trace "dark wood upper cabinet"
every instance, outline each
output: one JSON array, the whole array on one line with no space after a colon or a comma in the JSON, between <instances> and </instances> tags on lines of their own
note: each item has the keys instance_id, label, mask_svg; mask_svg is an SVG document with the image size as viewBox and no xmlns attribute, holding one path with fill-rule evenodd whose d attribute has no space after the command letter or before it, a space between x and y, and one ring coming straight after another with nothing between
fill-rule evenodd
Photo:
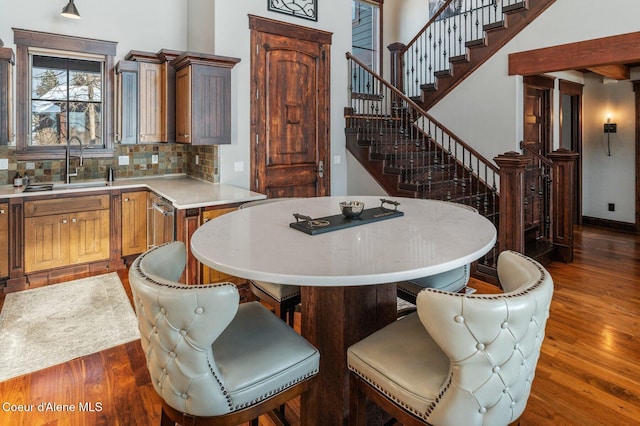
<instances>
[{"instance_id":1,"label":"dark wood upper cabinet","mask_svg":"<svg viewBox=\"0 0 640 426\"><path fill-rule=\"evenodd\" d=\"M185 52L171 62L176 71L175 87L176 91L176 110L175 114L176 136L176 142L187 143L195 145L227 144L231 143L231 70L241 59L189 52Z\"/></svg>"},{"instance_id":2,"label":"dark wood upper cabinet","mask_svg":"<svg viewBox=\"0 0 640 426\"><path fill-rule=\"evenodd\" d=\"M179 52L164 49L157 53L153 53L138 51L131 51L116 65L117 87L117 116L116 120L117 140L124 144L128 144L140 142L164 142L175 141L175 71L169 62L178 56Z\"/></svg>"},{"instance_id":3,"label":"dark wood upper cabinet","mask_svg":"<svg viewBox=\"0 0 640 426\"><path fill-rule=\"evenodd\" d=\"M0 48L0 145L7 145L9 141L13 139L12 94L12 86L13 66L15 62L13 49L1 47ZM0 46L2 45L0 40Z\"/></svg>"}]
</instances>

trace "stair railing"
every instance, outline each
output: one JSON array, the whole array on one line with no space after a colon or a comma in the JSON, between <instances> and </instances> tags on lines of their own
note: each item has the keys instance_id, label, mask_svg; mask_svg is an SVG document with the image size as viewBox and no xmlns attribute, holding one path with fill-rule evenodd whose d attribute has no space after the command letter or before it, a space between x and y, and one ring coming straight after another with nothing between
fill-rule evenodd
<instances>
[{"instance_id":1,"label":"stair railing","mask_svg":"<svg viewBox=\"0 0 640 426\"><path fill-rule=\"evenodd\" d=\"M409 43L394 54L399 57L391 62L400 62L400 66L392 64L392 69L396 67L402 69L402 77L396 74L394 79L402 81L391 81L395 86L403 88L404 92L408 97L412 98L421 96L423 86L435 84L438 73L449 73L450 63L467 58L467 47L484 44L485 30L500 24L504 21L504 12L523 2L522 0L447 0L413 39Z\"/></svg>"},{"instance_id":2,"label":"stair railing","mask_svg":"<svg viewBox=\"0 0 640 426\"><path fill-rule=\"evenodd\" d=\"M522 151L528 153L531 158L531 161L525 172L525 186L528 190L524 200L524 212L525 228L530 228L533 233L536 240L553 241L552 230L553 221L552 202L553 162L541 154L535 147L537 143L521 141L520 146Z\"/></svg>"},{"instance_id":3,"label":"stair railing","mask_svg":"<svg viewBox=\"0 0 640 426\"><path fill-rule=\"evenodd\" d=\"M418 198L436 199L460 203L473 207L497 226L499 218L498 204L499 171L497 167L425 111L418 105L352 55L346 52L351 79L349 87L350 103L346 126L348 131L359 131L357 139L369 147L370 158L383 161L385 170L400 175L399 188ZM498 246L496 242L496 248L481 260L489 267L495 267Z\"/></svg>"}]
</instances>

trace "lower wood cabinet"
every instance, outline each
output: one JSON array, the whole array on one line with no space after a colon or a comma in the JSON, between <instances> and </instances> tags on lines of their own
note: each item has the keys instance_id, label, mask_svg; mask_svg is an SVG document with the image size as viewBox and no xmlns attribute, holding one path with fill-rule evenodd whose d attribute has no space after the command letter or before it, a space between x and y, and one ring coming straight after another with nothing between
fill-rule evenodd
<instances>
[{"instance_id":1,"label":"lower wood cabinet","mask_svg":"<svg viewBox=\"0 0 640 426\"><path fill-rule=\"evenodd\" d=\"M8 212L8 203L0 203L0 278L6 277L9 275L8 248L9 233Z\"/></svg>"},{"instance_id":2,"label":"lower wood cabinet","mask_svg":"<svg viewBox=\"0 0 640 426\"><path fill-rule=\"evenodd\" d=\"M110 226L109 195L104 195L82 197L32 201L25 202L24 257L25 262L24 267L25 273L102 260L108 260L110 255ZM83 212L83 208L91 209Z\"/></svg>"},{"instance_id":3,"label":"lower wood cabinet","mask_svg":"<svg viewBox=\"0 0 640 426\"><path fill-rule=\"evenodd\" d=\"M125 256L133 255L142 253L147 250L147 201L148 191L137 191L135 192L129 192L121 194L122 222L121 238L122 250L122 255Z\"/></svg>"}]
</instances>

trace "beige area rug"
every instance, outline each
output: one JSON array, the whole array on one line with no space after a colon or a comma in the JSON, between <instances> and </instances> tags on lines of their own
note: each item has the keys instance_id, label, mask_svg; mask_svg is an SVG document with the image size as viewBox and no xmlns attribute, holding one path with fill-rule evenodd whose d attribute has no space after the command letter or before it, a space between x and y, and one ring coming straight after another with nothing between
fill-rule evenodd
<instances>
[{"instance_id":1,"label":"beige area rug","mask_svg":"<svg viewBox=\"0 0 640 426\"><path fill-rule=\"evenodd\" d=\"M86 278L64 283L13 293L7 295L0 316L0 381L6 380L122 344L140 338L136 317L117 273L109 274Z\"/></svg>"}]
</instances>

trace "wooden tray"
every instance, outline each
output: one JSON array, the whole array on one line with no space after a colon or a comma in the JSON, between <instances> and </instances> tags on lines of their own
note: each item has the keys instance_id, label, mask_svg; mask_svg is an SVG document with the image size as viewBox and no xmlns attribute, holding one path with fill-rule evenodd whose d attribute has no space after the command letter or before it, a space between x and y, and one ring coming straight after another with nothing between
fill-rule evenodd
<instances>
[{"instance_id":1,"label":"wooden tray","mask_svg":"<svg viewBox=\"0 0 640 426\"><path fill-rule=\"evenodd\" d=\"M320 234L361 225L402 216L405 214L395 209L390 209L382 207L374 207L376 208L365 209L358 219L350 219L341 214L308 220L299 220L289 224L291 228L301 231L310 235Z\"/></svg>"}]
</instances>

